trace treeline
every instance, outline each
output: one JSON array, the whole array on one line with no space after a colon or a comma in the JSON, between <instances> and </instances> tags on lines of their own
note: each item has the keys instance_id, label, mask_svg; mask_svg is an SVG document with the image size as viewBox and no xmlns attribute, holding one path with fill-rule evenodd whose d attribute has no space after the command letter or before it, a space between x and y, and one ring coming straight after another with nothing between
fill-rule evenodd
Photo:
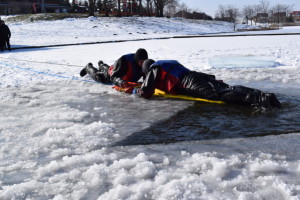
<instances>
[{"instance_id":1,"label":"treeline","mask_svg":"<svg viewBox=\"0 0 300 200\"><path fill-rule=\"evenodd\" d=\"M152 16L161 17L168 16L173 17L176 13L184 11L184 13L189 13L183 17L190 16L195 16L196 11L192 12L184 3L181 3L181 0L124 0L82 0L78 3L83 6L88 7L90 17L93 16L98 12L107 16L112 14L116 16L137 15ZM71 7L71 11L76 6L75 2L78 2L78 0L72 0Z\"/></svg>"},{"instance_id":2,"label":"treeline","mask_svg":"<svg viewBox=\"0 0 300 200\"><path fill-rule=\"evenodd\" d=\"M257 4L244 6L245 7L241 10L239 9L233 5L220 5L216 13L215 20L227 21L229 22L236 23L238 19L242 18L243 19L245 23L258 23L276 23L293 22L293 17L289 14L291 13L293 9L293 5L287 5L281 4L271 5L269 1L263 0Z\"/></svg>"},{"instance_id":3,"label":"treeline","mask_svg":"<svg viewBox=\"0 0 300 200\"><path fill-rule=\"evenodd\" d=\"M33 5L32 0L0 0L0 13L5 14L19 14L45 12L76 12L89 13L90 17L98 13L105 16L131 16L135 15L144 16L151 16L162 17L166 16L173 17L179 17L195 19L207 19L211 20L214 19L203 12L188 8L181 0L52 0L52 2L56 2L58 6L56 7L48 7L43 10L41 8L41 4L37 5ZM238 20L243 19L244 23L268 23L276 23L293 22L293 18L290 14L293 8L293 5L289 5L281 4L271 5L269 1L265 0L261 0L258 4L251 5L247 5L240 9L233 5L219 5L218 10L216 11L214 20L226 21L236 24ZM49 1L45 0L45 4ZM199 7L201 6L199 1Z\"/></svg>"}]
</instances>

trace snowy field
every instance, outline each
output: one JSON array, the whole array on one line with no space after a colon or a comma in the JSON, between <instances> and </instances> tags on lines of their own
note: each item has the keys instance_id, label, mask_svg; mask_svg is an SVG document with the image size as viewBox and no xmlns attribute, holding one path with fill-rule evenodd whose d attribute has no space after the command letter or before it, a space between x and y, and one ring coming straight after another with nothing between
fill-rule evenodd
<instances>
[{"instance_id":1,"label":"snowy field","mask_svg":"<svg viewBox=\"0 0 300 200\"><path fill-rule=\"evenodd\" d=\"M300 35L288 35L284 36L262 36L166 39L55 47L51 48L17 49L10 52L6 51L0 54L0 110L0 199L28 199L43 200L88 199L109 200L113 199L150 200L189 199L292 200L300 199L300 118ZM190 69L210 73L232 85L239 84L275 93L283 105L282 109L269 113L257 113L250 109L232 106L210 105L186 101L157 98L147 100L114 91L111 86L96 83L89 77L80 77L79 72L88 62L97 63L99 58L110 65L123 54L134 52L141 47L146 49L152 59L176 59ZM232 31L232 25L216 22L204 22L196 24L179 19L137 18L90 18L86 19L69 19L52 22L21 22L8 24L12 32L11 47L91 42L131 39L157 38L182 35L207 34ZM159 133L164 132L168 135L190 134L194 137L198 128L205 126L202 135L214 130L214 137L209 136L191 140L185 139L164 142L161 138L152 143L150 139L168 137ZM300 33L300 27L289 27L275 32ZM177 128L178 120L182 115L189 120L180 122L184 125ZM236 129L240 130L242 137L237 135L229 136ZM145 133L148 138L140 138L139 133ZM162 127L162 123L170 129Z\"/></svg>"},{"instance_id":2,"label":"snowy field","mask_svg":"<svg viewBox=\"0 0 300 200\"><path fill-rule=\"evenodd\" d=\"M113 41L152 38L166 38L181 35L190 35L207 34L223 32L233 32L233 26L228 23L212 21L190 21L190 23L184 23L187 21L179 18L173 19L168 19L166 18L160 19L152 17L135 17L113 18L104 18L88 17L90 18L77 19L71 18L63 20L53 21L40 21L33 23L28 22L22 23L15 23L11 24L11 28L14 34L20 36L14 38L16 46L28 46L39 45L60 44L81 43L92 42Z\"/></svg>"}]
</instances>

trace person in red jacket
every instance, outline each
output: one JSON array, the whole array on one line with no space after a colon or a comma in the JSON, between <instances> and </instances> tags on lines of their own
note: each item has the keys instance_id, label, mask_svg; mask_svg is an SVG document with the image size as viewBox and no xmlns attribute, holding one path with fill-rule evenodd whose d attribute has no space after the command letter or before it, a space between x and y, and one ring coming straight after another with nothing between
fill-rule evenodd
<instances>
[{"instance_id":1,"label":"person in red jacket","mask_svg":"<svg viewBox=\"0 0 300 200\"><path fill-rule=\"evenodd\" d=\"M232 104L236 104L267 109L268 110L272 108L280 108L281 104L273 93L265 93L259 90L241 86L230 86L222 81L216 80L216 76L190 70L175 60L160 60L155 62L154 60L149 59L144 62L142 67L143 71L146 75L145 79L140 88L135 88L132 93L145 98L151 98L156 88L170 94L186 95L199 98L203 98L211 100L223 101Z\"/></svg>"},{"instance_id":2,"label":"person in red jacket","mask_svg":"<svg viewBox=\"0 0 300 200\"><path fill-rule=\"evenodd\" d=\"M145 60L148 59L148 54L146 50L141 48L134 53L127 54L120 57L111 67L99 60L98 65L99 69L95 68L90 62L81 70L80 75L82 77L88 74L92 77L95 81L103 83L112 83L120 87L124 87L124 88L128 85L127 82L137 82L140 78L144 76L142 69L142 65Z\"/></svg>"}]
</instances>

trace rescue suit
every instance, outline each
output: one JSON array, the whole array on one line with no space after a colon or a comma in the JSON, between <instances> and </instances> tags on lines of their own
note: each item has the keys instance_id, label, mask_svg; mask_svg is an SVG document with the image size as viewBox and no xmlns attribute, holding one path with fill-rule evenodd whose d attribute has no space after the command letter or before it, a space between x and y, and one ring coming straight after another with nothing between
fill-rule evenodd
<instances>
[{"instance_id":1,"label":"rescue suit","mask_svg":"<svg viewBox=\"0 0 300 200\"><path fill-rule=\"evenodd\" d=\"M203 98L213 100L223 101L227 103L264 108L268 109L274 107L281 107L280 103L274 94L270 93L264 93L260 90L249 88L242 86L230 86L222 81L216 80L216 76L190 70L186 68L177 61L173 60L161 60L153 63L150 68L144 81L140 88L134 91L139 95L145 98L149 98L153 95L156 88L171 94L186 95L199 98Z\"/></svg>"},{"instance_id":2,"label":"rescue suit","mask_svg":"<svg viewBox=\"0 0 300 200\"><path fill-rule=\"evenodd\" d=\"M115 62L113 66L109 66L101 61L98 62L98 65L99 69L95 68L90 62L80 73L80 75L83 76L87 74L91 75L94 80L98 82L107 83L112 83L118 86L122 87L126 81L133 82L137 82L143 75L142 69L137 63L135 59L135 54L131 53L133 54L128 54L124 55Z\"/></svg>"}]
</instances>

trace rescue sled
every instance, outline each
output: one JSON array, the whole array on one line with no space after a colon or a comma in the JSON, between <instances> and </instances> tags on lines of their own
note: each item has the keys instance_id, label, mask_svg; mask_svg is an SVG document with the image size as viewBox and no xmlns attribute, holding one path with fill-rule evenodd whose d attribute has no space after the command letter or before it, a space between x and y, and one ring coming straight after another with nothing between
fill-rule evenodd
<instances>
[{"instance_id":1,"label":"rescue sled","mask_svg":"<svg viewBox=\"0 0 300 200\"><path fill-rule=\"evenodd\" d=\"M226 102L220 101L212 100L200 98L188 96L186 95L175 95L169 94L165 92L158 89L155 89L154 95L157 96L171 98L187 100L194 101L198 101L212 103L220 104L224 104Z\"/></svg>"},{"instance_id":2,"label":"rescue sled","mask_svg":"<svg viewBox=\"0 0 300 200\"><path fill-rule=\"evenodd\" d=\"M156 96L168 98L180 99L184 100L195 101L205 102L210 103L223 104L226 102L220 101L212 100L200 98L184 95L177 95L169 94L165 92L158 89L155 89L154 94ZM122 92L129 93L131 94L133 89L137 87L139 87L142 85L139 83L135 83L129 82L130 86L130 87L125 88L117 86L114 86L112 87L118 91Z\"/></svg>"}]
</instances>

